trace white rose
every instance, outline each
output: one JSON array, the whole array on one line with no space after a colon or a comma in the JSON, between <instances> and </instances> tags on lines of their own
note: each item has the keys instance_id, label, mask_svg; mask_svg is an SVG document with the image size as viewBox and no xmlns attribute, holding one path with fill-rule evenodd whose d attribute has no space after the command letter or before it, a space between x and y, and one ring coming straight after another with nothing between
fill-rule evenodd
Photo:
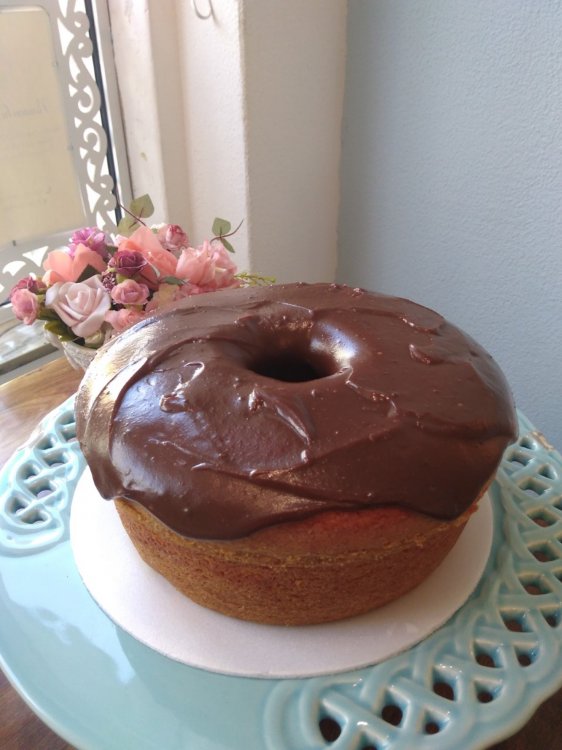
<instances>
[{"instance_id":1,"label":"white rose","mask_svg":"<svg viewBox=\"0 0 562 750\"><path fill-rule=\"evenodd\" d=\"M99 330L111 305L111 299L100 278L97 274L82 282L58 282L54 284L46 291L45 305L54 310L61 319L78 337L85 338L91 336Z\"/></svg>"}]
</instances>

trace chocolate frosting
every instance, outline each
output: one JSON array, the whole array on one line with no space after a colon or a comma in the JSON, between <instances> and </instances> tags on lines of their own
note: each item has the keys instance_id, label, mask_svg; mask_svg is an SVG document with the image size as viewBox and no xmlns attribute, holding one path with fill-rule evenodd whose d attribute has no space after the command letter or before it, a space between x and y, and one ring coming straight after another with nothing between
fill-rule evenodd
<instances>
[{"instance_id":1,"label":"chocolate frosting","mask_svg":"<svg viewBox=\"0 0 562 750\"><path fill-rule=\"evenodd\" d=\"M87 371L76 400L78 438L102 497L121 497L139 503L176 532L192 538L225 539L242 537L262 528L329 510L358 510L379 505L398 505L443 519L454 519L472 504L494 473L506 446L516 437L516 419L509 389L500 368L482 347L433 311L409 301L333 284L295 284L227 290L193 297L132 327L103 348Z\"/></svg>"}]
</instances>

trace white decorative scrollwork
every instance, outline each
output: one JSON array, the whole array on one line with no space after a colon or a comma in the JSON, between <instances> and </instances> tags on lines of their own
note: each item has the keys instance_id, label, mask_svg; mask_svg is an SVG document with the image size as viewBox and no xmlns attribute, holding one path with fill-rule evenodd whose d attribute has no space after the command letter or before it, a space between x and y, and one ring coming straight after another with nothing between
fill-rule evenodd
<instances>
[{"instance_id":1,"label":"white decorative scrollwork","mask_svg":"<svg viewBox=\"0 0 562 750\"><path fill-rule=\"evenodd\" d=\"M116 204L113 181L108 171L107 157L108 139L100 118L101 101L100 90L96 81L92 61L93 47L90 35L90 23L84 9L84 0L59 1L59 15L57 19L62 56L65 62L64 68L68 77L65 83L69 96L69 103L75 127L71 134L71 141L74 153L80 157L74 160L84 203L92 225L109 227L115 224L114 212Z\"/></svg>"},{"instance_id":2,"label":"white decorative scrollwork","mask_svg":"<svg viewBox=\"0 0 562 750\"><path fill-rule=\"evenodd\" d=\"M62 98L68 147L71 154L77 189L80 194L83 211L81 226L92 225L103 227L110 231L116 225L116 210L115 186L112 172L117 174L120 182L119 191L124 202L128 202L130 191L126 154L114 152L112 145L113 141L123 142L121 121L112 58L106 51L99 57L100 63L96 65L101 46L107 47L107 40L110 36L105 0L34 0L33 7L43 9L49 17L54 60ZM25 239L15 237L0 248L0 302L5 302L10 289L17 280L32 272L41 274L41 267L45 254L50 250L67 243L69 236L78 226L67 226L49 234ZM13 0L9 4L15 8L29 6L28 0ZM97 34L101 45L93 45ZM94 14L98 28L92 25ZM101 83L96 80L96 66ZM105 132L107 125L112 133Z\"/></svg>"}]
</instances>

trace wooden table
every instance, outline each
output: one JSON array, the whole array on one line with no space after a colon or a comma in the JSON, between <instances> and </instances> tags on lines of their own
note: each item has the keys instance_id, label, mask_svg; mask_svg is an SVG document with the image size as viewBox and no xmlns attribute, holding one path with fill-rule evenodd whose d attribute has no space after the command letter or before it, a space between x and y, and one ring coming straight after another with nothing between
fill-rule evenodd
<instances>
[{"instance_id":1,"label":"wooden table","mask_svg":"<svg viewBox=\"0 0 562 750\"><path fill-rule=\"evenodd\" d=\"M0 466L2 466L16 448L26 439L42 417L65 400L77 388L81 375L70 368L63 358L0 386L0 423L2 427L2 440L0 444ZM36 717L9 684L0 671L0 749L5 750L74 750L71 746L57 736ZM529 723L516 735L494 746L493 750L556 750L562 746L562 688L541 706ZM248 748L248 750L262 750L262 748Z\"/></svg>"}]
</instances>

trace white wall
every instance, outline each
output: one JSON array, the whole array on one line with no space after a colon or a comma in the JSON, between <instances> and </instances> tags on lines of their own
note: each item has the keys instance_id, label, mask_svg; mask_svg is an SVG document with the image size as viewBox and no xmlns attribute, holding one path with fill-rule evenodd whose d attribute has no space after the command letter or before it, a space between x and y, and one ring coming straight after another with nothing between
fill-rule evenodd
<instances>
[{"instance_id":1,"label":"white wall","mask_svg":"<svg viewBox=\"0 0 562 750\"><path fill-rule=\"evenodd\" d=\"M486 346L503 368L511 384L518 405L560 450L562 441L562 4L554 0L376 0L350 0L348 22L348 59L343 134L339 280L411 298L440 311Z\"/></svg>"},{"instance_id":2,"label":"white wall","mask_svg":"<svg viewBox=\"0 0 562 750\"><path fill-rule=\"evenodd\" d=\"M242 220L243 225L231 242L237 250L235 259L240 269L249 268L248 230L249 224L247 189L244 100L242 74L239 3L228 0L212 0L214 15L207 19L198 18L194 12L192 3L179 0L176 32L179 44L181 87L177 95L182 101L184 117L181 138L184 142L187 156L182 182L182 192L190 211L190 225L197 240L210 236L213 219L218 216L229 220L235 228ZM197 5L204 14L210 9L207 0L200 0Z\"/></svg>"},{"instance_id":3,"label":"white wall","mask_svg":"<svg viewBox=\"0 0 562 750\"><path fill-rule=\"evenodd\" d=\"M244 0L242 18L243 69L246 119L250 249L253 266L281 281L306 281L333 280L336 271L341 127L345 71L346 3L342 0Z\"/></svg>"},{"instance_id":4,"label":"white wall","mask_svg":"<svg viewBox=\"0 0 562 750\"><path fill-rule=\"evenodd\" d=\"M186 171L186 147L182 135L185 127L183 114L182 81L179 61L178 24L175 3L169 1L139 0L124 2L120 0L108 0L115 64L122 110L133 197L149 193L155 206L154 222L172 221L189 227L191 218L182 179Z\"/></svg>"}]
</instances>

